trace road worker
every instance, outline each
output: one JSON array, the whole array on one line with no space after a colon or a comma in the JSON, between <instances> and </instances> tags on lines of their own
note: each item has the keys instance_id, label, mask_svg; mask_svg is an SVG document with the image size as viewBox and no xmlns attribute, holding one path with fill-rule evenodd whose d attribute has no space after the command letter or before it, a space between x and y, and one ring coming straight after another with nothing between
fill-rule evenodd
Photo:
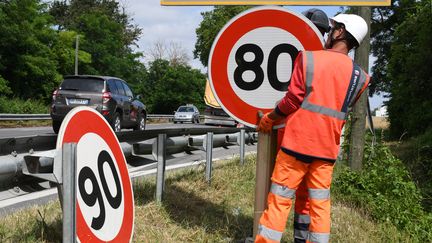
<instances>
[{"instance_id":1,"label":"road worker","mask_svg":"<svg viewBox=\"0 0 432 243\"><path fill-rule=\"evenodd\" d=\"M308 192L305 180L303 180L296 191L295 198L296 198L294 208L294 222L293 226L294 238L294 243L302 243L306 242L306 238L308 234L309 222L310 222ZM317 27L323 37L330 29L329 20L325 12L319 9L315 8L311 8L301 13L305 16ZM279 128L278 131L278 150L279 150L283 137L286 128Z\"/></svg>"},{"instance_id":2,"label":"road worker","mask_svg":"<svg viewBox=\"0 0 432 243\"><path fill-rule=\"evenodd\" d=\"M341 130L345 123L349 110L367 87L370 77L356 64L347 56L350 50L359 46L367 33L367 24L360 16L352 14L339 14L331 19L332 27L325 45L328 50L300 52L296 59L290 85L285 96L272 112L265 114L260 120L257 130L261 132L270 132L274 123L286 117L286 127L280 150L277 155L268 200L268 207L261 216L256 237L256 242L280 242L295 193L304 178L309 193L310 215L310 223L306 242L328 242L330 230L330 187L334 163L338 154Z\"/></svg>"}]
</instances>

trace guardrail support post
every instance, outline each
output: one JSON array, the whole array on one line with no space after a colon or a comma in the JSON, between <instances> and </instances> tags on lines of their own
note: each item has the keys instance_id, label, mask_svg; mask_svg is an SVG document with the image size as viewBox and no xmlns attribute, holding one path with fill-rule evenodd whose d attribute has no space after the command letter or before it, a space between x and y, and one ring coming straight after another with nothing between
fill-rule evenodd
<instances>
[{"instance_id":1,"label":"guardrail support post","mask_svg":"<svg viewBox=\"0 0 432 243\"><path fill-rule=\"evenodd\" d=\"M206 175L206 180L210 185L211 181L212 165L212 158L213 140L213 134L212 132L208 132L206 138L206 172L205 177Z\"/></svg>"},{"instance_id":2,"label":"guardrail support post","mask_svg":"<svg viewBox=\"0 0 432 243\"><path fill-rule=\"evenodd\" d=\"M240 164L243 165L244 165L245 151L245 129L241 129L240 132L240 145L239 143L240 147Z\"/></svg>"},{"instance_id":3,"label":"guardrail support post","mask_svg":"<svg viewBox=\"0 0 432 243\"><path fill-rule=\"evenodd\" d=\"M166 154L166 141L167 135L165 134L158 134L157 143L157 172L156 193L156 202L161 202L163 197L163 193L165 186L165 182L164 178L165 174Z\"/></svg>"},{"instance_id":4,"label":"guardrail support post","mask_svg":"<svg viewBox=\"0 0 432 243\"><path fill-rule=\"evenodd\" d=\"M76 143L64 143L62 150L62 170L63 198L62 202L63 208L63 242L73 243L76 242L76 190L75 186L76 176Z\"/></svg>"}]
</instances>

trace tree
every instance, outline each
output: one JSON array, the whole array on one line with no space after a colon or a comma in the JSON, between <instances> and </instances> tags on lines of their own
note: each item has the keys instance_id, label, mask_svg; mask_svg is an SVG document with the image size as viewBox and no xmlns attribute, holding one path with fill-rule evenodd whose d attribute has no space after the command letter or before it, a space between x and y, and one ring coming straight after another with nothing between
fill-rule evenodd
<instances>
[{"instance_id":1,"label":"tree","mask_svg":"<svg viewBox=\"0 0 432 243\"><path fill-rule=\"evenodd\" d=\"M249 6L215 6L215 8L211 11L201 13L203 19L199 26L196 30L197 40L195 44L194 58L198 58L205 67L209 66L208 65L208 60L212 44L218 33L229 20L241 12L251 7Z\"/></svg>"},{"instance_id":2,"label":"tree","mask_svg":"<svg viewBox=\"0 0 432 243\"><path fill-rule=\"evenodd\" d=\"M91 54L91 63L83 63L79 69L81 74L89 74L117 76L124 79L130 83L135 84L140 82L145 72L145 67L138 59L142 57L142 53L134 52L132 49L141 34L142 30L132 23L133 19L130 18L116 1L112 0L73 0L69 1L54 1L49 12L53 15L59 30L64 30L75 31L84 37L82 42L80 42L80 49Z\"/></svg>"},{"instance_id":3,"label":"tree","mask_svg":"<svg viewBox=\"0 0 432 243\"><path fill-rule=\"evenodd\" d=\"M372 10L371 33L371 50L373 55L377 58L374 63L372 69L373 77L372 75L373 81L370 86L370 93L372 94L376 92L389 92L390 90L391 80L388 71L388 64L392 54L391 47L395 39L395 31L398 27L408 16L412 15L415 11L416 0L393 0L391 6L387 7L373 7Z\"/></svg>"},{"instance_id":4,"label":"tree","mask_svg":"<svg viewBox=\"0 0 432 243\"><path fill-rule=\"evenodd\" d=\"M151 62L160 59L164 59L169 61L171 65L187 65L190 60L190 58L186 50L180 43L174 42L170 42L167 44L164 40L159 40L154 43L154 44L152 48L148 51L151 61Z\"/></svg>"},{"instance_id":5,"label":"tree","mask_svg":"<svg viewBox=\"0 0 432 243\"><path fill-rule=\"evenodd\" d=\"M206 78L199 70L193 69L189 66L180 64L171 66L168 60L158 59L150 63L147 80L142 88L142 92L144 95L144 99L149 111L166 114L170 114L180 106L189 103L195 104L200 109L204 109L204 102L203 98Z\"/></svg>"},{"instance_id":6,"label":"tree","mask_svg":"<svg viewBox=\"0 0 432 243\"><path fill-rule=\"evenodd\" d=\"M430 32L432 24L431 11L431 2L427 0L423 0L416 3L414 13L407 15L405 19L398 25L394 32L394 40L391 46L391 56L388 61L387 71L387 75L391 81L390 86L391 97L388 103L388 108L390 124L390 131L395 136L399 136L404 132L408 132L410 136L422 134L431 127L432 113L432 100L430 94L430 90L432 90L432 79L429 66L432 61L432 36Z\"/></svg>"},{"instance_id":7,"label":"tree","mask_svg":"<svg viewBox=\"0 0 432 243\"><path fill-rule=\"evenodd\" d=\"M9 90L15 96L26 98L43 98L48 97L52 90L58 83L61 77L57 70L57 62L54 54L51 48L56 40L56 32L51 28L52 20L50 16L46 11L46 5L39 2L39 0L11 0L0 3L0 10L0 88L5 91Z\"/></svg>"}]
</instances>

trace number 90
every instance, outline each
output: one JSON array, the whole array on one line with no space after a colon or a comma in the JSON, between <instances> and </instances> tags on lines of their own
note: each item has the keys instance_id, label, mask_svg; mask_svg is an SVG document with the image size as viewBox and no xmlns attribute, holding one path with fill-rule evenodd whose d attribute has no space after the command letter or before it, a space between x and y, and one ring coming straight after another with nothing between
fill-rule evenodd
<instances>
[{"instance_id":1,"label":"number 90","mask_svg":"<svg viewBox=\"0 0 432 243\"><path fill-rule=\"evenodd\" d=\"M98 230L102 228L105 222L106 215L102 192L97 180L96 176L93 172L91 168L84 166L80 171L78 177L78 182L80 194L84 202L87 206L92 207L98 202L99 207L100 211L99 216L92 219L91 227L96 230ZM102 184L102 188L106 197L108 202L113 209L117 209L120 205L122 201L122 193L121 186L118 173L117 172L113 161L111 157L107 151L102 150L98 156L98 173ZM105 175L103 169L104 162L108 164L112 172L116 187L116 195L112 196L106 181ZM90 180L92 187L92 192L87 192L85 185L86 180Z\"/></svg>"}]
</instances>

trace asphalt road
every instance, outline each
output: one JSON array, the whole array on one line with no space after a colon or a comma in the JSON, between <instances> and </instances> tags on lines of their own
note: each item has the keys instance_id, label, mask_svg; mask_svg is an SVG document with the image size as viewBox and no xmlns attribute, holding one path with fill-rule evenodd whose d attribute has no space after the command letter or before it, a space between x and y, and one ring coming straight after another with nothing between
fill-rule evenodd
<instances>
[{"instance_id":1,"label":"asphalt road","mask_svg":"<svg viewBox=\"0 0 432 243\"><path fill-rule=\"evenodd\" d=\"M54 134L52 127L27 127L23 128L1 128L0 131L0 138L4 138L19 137L37 135L50 135ZM202 127L212 127L201 124L189 124L191 123L185 124L161 123L163 124L147 124L146 130L147 129L181 128ZM121 131L127 131L131 129L129 129L124 129Z\"/></svg>"}]
</instances>

